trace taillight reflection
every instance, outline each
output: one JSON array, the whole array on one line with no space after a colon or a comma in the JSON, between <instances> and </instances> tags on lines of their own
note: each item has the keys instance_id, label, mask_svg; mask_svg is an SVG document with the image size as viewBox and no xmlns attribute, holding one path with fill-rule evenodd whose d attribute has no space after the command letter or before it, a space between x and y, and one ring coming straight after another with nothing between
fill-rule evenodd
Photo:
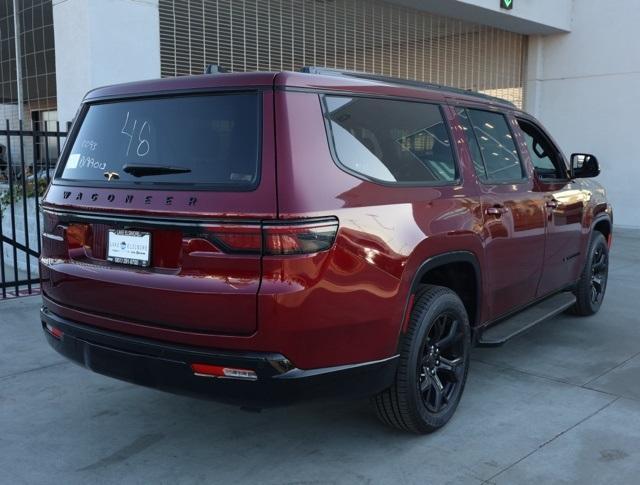
<instances>
[{"instance_id":1,"label":"taillight reflection","mask_svg":"<svg viewBox=\"0 0 640 485\"><path fill-rule=\"evenodd\" d=\"M77 249L91 246L91 227L87 224L70 223L67 228L66 231L67 242L69 249Z\"/></svg>"}]
</instances>

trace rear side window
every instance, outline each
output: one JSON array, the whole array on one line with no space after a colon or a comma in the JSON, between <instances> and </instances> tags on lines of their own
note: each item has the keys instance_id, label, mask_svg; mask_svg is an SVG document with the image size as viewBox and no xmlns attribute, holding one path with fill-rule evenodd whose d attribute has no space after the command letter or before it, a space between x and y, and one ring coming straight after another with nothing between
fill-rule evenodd
<instances>
[{"instance_id":1,"label":"rear side window","mask_svg":"<svg viewBox=\"0 0 640 485\"><path fill-rule=\"evenodd\" d=\"M492 182L505 182L521 180L526 178L526 173L521 163L511 131L508 126L505 116L494 112L471 109L466 109L467 115L472 127L484 164L484 173L478 170L478 162L474 163L480 179Z\"/></svg>"},{"instance_id":2,"label":"rear side window","mask_svg":"<svg viewBox=\"0 0 640 485\"><path fill-rule=\"evenodd\" d=\"M107 181L111 184L205 185L218 187L224 190L245 190L255 188L258 182L259 166L261 113L260 104L261 96L257 93L230 94L153 98L102 103L90 105L84 116L67 158L61 168L60 179L74 181Z\"/></svg>"},{"instance_id":3,"label":"rear side window","mask_svg":"<svg viewBox=\"0 0 640 485\"><path fill-rule=\"evenodd\" d=\"M324 105L330 139L338 162L347 170L375 181L404 184L446 184L454 182L459 178L457 166L454 160L449 134L439 106L425 103L360 97L324 96Z\"/></svg>"}]
</instances>

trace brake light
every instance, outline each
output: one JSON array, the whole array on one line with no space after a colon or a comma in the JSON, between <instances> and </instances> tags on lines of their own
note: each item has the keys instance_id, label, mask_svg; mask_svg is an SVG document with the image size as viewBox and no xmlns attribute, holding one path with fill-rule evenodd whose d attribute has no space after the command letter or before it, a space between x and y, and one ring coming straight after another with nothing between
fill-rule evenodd
<instances>
[{"instance_id":1,"label":"brake light","mask_svg":"<svg viewBox=\"0 0 640 485\"><path fill-rule=\"evenodd\" d=\"M57 215L44 209L43 214L43 221L42 244L41 256L44 258L66 258L68 253L64 235L64 230Z\"/></svg>"},{"instance_id":2,"label":"brake light","mask_svg":"<svg viewBox=\"0 0 640 485\"><path fill-rule=\"evenodd\" d=\"M229 378L245 380L257 380L257 375L254 370L227 367L208 364L195 363L190 365L195 376L206 377Z\"/></svg>"},{"instance_id":3,"label":"brake light","mask_svg":"<svg viewBox=\"0 0 640 485\"><path fill-rule=\"evenodd\" d=\"M311 223L283 224L266 224L263 229L264 245L264 254L273 255L306 254L328 250L332 247L338 230L338 222L334 220L323 221Z\"/></svg>"},{"instance_id":4,"label":"brake light","mask_svg":"<svg viewBox=\"0 0 640 485\"><path fill-rule=\"evenodd\" d=\"M260 227L257 223L256 225L219 225L206 227L207 232L206 237L222 251L232 253L260 253L262 245L261 231Z\"/></svg>"},{"instance_id":5,"label":"brake light","mask_svg":"<svg viewBox=\"0 0 640 485\"><path fill-rule=\"evenodd\" d=\"M331 248L335 240L338 228L338 221L334 218L312 221L265 222L261 225L211 225L205 227L206 232L203 236L223 252L252 254L275 255L309 254L327 250Z\"/></svg>"}]
</instances>

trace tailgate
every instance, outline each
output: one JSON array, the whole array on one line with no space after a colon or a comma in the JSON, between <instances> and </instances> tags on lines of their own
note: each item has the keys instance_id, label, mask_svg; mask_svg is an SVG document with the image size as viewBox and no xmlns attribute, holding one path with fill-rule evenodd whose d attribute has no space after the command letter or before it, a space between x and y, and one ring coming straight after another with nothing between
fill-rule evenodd
<instances>
[{"instance_id":1,"label":"tailgate","mask_svg":"<svg viewBox=\"0 0 640 485\"><path fill-rule=\"evenodd\" d=\"M277 218L275 173L272 90L235 93L212 93L193 96L154 96L130 100L94 100L83 108L62 156L62 161L44 201L44 223L41 273L45 295L62 305L121 320L196 332L241 335L254 334L257 324L257 298L261 277L261 221Z\"/></svg>"},{"instance_id":2,"label":"tailgate","mask_svg":"<svg viewBox=\"0 0 640 485\"><path fill-rule=\"evenodd\" d=\"M48 297L61 304L93 313L115 317L119 319L193 331L245 335L256 331L256 302L261 276L261 255L245 253L251 244L259 249L260 225L256 223L220 221L206 222L163 223L147 219L86 216L47 210L45 214L45 231L43 239L43 289ZM148 266L141 265L144 259L123 263L117 256L110 258L109 239L121 234L132 234L149 241Z\"/></svg>"}]
</instances>

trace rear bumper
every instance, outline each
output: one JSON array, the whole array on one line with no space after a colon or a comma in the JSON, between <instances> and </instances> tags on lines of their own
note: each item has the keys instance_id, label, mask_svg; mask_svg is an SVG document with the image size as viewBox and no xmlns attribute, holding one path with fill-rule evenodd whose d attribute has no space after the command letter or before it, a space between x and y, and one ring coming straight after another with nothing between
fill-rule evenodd
<instances>
[{"instance_id":1,"label":"rear bumper","mask_svg":"<svg viewBox=\"0 0 640 485\"><path fill-rule=\"evenodd\" d=\"M55 314L43 307L40 314L44 332L50 345L63 356L95 372L137 384L179 394L183 394L250 407L266 407L289 404L298 400L343 397L362 397L372 395L390 386L395 376L397 363L397 356L379 361L309 370L294 369L286 357L276 353L256 352L220 351L175 345L107 331L70 321ZM194 363L198 363L253 370L257 376L256 380L250 381L227 378L203 377L195 375L190 365ZM46 323L60 330L63 334L57 338L45 328Z\"/></svg>"}]
</instances>

